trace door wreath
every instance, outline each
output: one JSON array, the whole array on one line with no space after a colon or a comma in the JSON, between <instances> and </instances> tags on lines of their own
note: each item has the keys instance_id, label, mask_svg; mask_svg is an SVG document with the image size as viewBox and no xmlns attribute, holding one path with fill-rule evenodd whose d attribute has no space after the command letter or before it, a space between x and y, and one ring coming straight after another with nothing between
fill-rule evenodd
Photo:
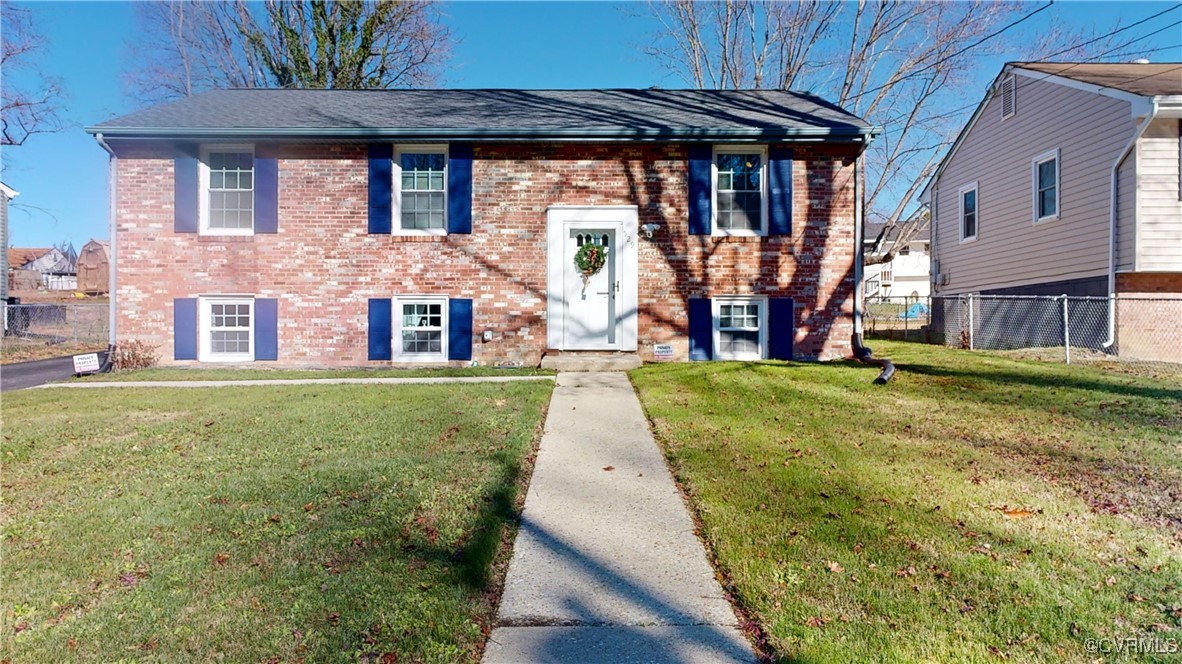
<instances>
[{"instance_id":1,"label":"door wreath","mask_svg":"<svg viewBox=\"0 0 1182 664\"><path fill-rule=\"evenodd\" d=\"M579 248L574 257L574 262L582 277L584 296L590 277L598 273L606 263L606 252L604 246L588 242Z\"/></svg>"}]
</instances>

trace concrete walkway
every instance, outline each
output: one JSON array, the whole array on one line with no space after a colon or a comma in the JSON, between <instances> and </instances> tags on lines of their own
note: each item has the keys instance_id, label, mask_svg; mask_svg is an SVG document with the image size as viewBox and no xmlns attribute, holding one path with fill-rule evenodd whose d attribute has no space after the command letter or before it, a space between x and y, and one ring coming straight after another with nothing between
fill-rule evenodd
<instances>
[{"instance_id":1,"label":"concrete walkway","mask_svg":"<svg viewBox=\"0 0 1182 664\"><path fill-rule=\"evenodd\" d=\"M484 376L466 377L456 376L454 377L416 377L398 378L392 377L370 378L270 379L244 380L147 381L74 382L68 383L53 383L36 386L36 389L65 388L114 388L118 387L189 388L295 385L324 384L423 384L446 383L497 383L519 381L542 380L551 381L555 380L555 376Z\"/></svg>"},{"instance_id":2,"label":"concrete walkway","mask_svg":"<svg viewBox=\"0 0 1182 664\"><path fill-rule=\"evenodd\" d=\"M492 632L484 658L485 664L540 662L751 662L756 661L694 532L694 526L662 456L649 431L638 400L625 373L559 373L498 612L498 627Z\"/></svg>"}]
</instances>

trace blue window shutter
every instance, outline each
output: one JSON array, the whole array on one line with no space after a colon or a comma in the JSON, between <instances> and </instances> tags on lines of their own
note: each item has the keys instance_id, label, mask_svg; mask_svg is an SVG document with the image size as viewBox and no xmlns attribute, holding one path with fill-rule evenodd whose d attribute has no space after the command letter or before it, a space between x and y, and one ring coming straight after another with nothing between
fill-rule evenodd
<instances>
[{"instance_id":1,"label":"blue window shutter","mask_svg":"<svg viewBox=\"0 0 1182 664\"><path fill-rule=\"evenodd\" d=\"M688 303L689 333L690 361L713 360L712 342L713 338L713 317L711 301L707 298L689 298Z\"/></svg>"},{"instance_id":2,"label":"blue window shutter","mask_svg":"<svg viewBox=\"0 0 1182 664\"><path fill-rule=\"evenodd\" d=\"M198 205L199 189L198 161L195 146L187 146L188 154L178 155L174 160L174 232L179 233L198 233L199 211Z\"/></svg>"},{"instance_id":3,"label":"blue window shutter","mask_svg":"<svg viewBox=\"0 0 1182 664\"><path fill-rule=\"evenodd\" d=\"M255 156L254 163L254 232L259 233L278 233L278 159L271 157L261 157Z\"/></svg>"},{"instance_id":4,"label":"blue window shutter","mask_svg":"<svg viewBox=\"0 0 1182 664\"><path fill-rule=\"evenodd\" d=\"M472 360L473 313L473 300L467 299L454 298L449 300L448 360Z\"/></svg>"},{"instance_id":5,"label":"blue window shutter","mask_svg":"<svg viewBox=\"0 0 1182 664\"><path fill-rule=\"evenodd\" d=\"M273 298L255 298L254 303L255 320L254 325L254 359L262 361L274 361L278 359L277 321L277 306L278 300Z\"/></svg>"},{"instance_id":6,"label":"blue window shutter","mask_svg":"<svg viewBox=\"0 0 1182 664\"><path fill-rule=\"evenodd\" d=\"M768 359L793 360L793 348L795 328L794 309L794 301L790 298L771 298L768 303L768 329L766 333L768 341Z\"/></svg>"},{"instance_id":7,"label":"blue window shutter","mask_svg":"<svg viewBox=\"0 0 1182 664\"><path fill-rule=\"evenodd\" d=\"M692 144L688 148L688 157L689 233L696 235L707 235L711 234L713 187L712 177L713 149L711 145Z\"/></svg>"},{"instance_id":8,"label":"blue window shutter","mask_svg":"<svg viewBox=\"0 0 1182 664\"><path fill-rule=\"evenodd\" d=\"M793 154L791 150L784 146L770 146L769 151L769 185L770 195L768 207L769 213L769 235L791 235L792 229L793 196L792 189Z\"/></svg>"},{"instance_id":9,"label":"blue window shutter","mask_svg":"<svg viewBox=\"0 0 1182 664\"><path fill-rule=\"evenodd\" d=\"M391 234L392 212L392 146L388 144L369 145L368 162L368 233L373 234Z\"/></svg>"},{"instance_id":10,"label":"blue window shutter","mask_svg":"<svg viewBox=\"0 0 1182 664\"><path fill-rule=\"evenodd\" d=\"M469 234L472 228L472 171L473 149L471 144L451 144L449 148L448 173L448 194L447 229L448 233Z\"/></svg>"},{"instance_id":11,"label":"blue window shutter","mask_svg":"<svg viewBox=\"0 0 1182 664\"><path fill-rule=\"evenodd\" d=\"M198 309L198 302L196 298L176 298L174 302L174 360L198 360L198 325L197 321Z\"/></svg>"},{"instance_id":12,"label":"blue window shutter","mask_svg":"<svg viewBox=\"0 0 1182 664\"><path fill-rule=\"evenodd\" d=\"M392 356L392 300L385 298L369 299L368 320L368 360L391 360Z\"/></svg>"}]
</instances>

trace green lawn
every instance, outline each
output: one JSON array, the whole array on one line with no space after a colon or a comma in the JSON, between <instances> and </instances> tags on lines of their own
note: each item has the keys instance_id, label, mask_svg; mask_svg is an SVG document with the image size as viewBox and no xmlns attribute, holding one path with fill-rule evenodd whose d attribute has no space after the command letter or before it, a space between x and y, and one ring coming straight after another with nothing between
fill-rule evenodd
<instances>
[{"instance_id":1,"label":"green lawn","mask_svg":"<svg viewBox=\"0 0 1182 664\"><path fill-rule=\"evenodd\" d=\"M733 363L652 365L631 374L654 429L701 519L703 532L738 601L766 633L769 651L784 661L821 662L878 661L1095 661L1105 655L1088 651L1089 639L1156 638L1165 650L1182 645L1182 384L915 344L877 342L875 354L893 357L900 371L887 387L870 384L878 369L852 364Z\"/></svg>"},{"instance_id":2,"label":"green lawn","mask_svg":"<svg viewBox=\"0 0 1182 664\"><path fill-rule=\"evenodd\" d=\"M210 368L157 367L84 376L73 380L97 382L132 381L194 381L341 378L399 378L424 377L527 376L555 375L555 371L532 368L501 368L485 366L450 368L305 369Z\"/></svg>"},{"instance_id":3,"label":"green lawn","mask_svg":"<svg viewBox=\"0 0 1182 664\"><path fill-rule=\"evenodd\" d=\"M93 391L41 390L3 395L3 477L0 657L16 662L87 661L371 662L472 660L480 651L493 616L511 523L551 387L542 381L498 384L388 386L384 385Z\"/></svg>"}]
</instances>

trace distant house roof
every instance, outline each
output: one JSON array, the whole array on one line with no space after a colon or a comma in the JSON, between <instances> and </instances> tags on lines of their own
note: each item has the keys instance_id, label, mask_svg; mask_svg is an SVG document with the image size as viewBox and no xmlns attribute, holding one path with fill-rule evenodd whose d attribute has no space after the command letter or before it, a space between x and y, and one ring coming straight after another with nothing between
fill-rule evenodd
<instances>
[{"instance_id":1,"label":"distant house roof","mask_svg":"<svg viewBox=\"0 0 1182 664\"><path fill-rule=\"evenodd\" d=\"M864 227L863 240L866 245L874 244L887 226L886 223L873 222L867 221ZM911 241L924 241L930 239L930 217L925 215L918 223L918 227L911 237ZM883 240L887 242L896 240L899 236L902 229L896 225L889 230Z\"/></svg>"},{"instance_id":2,"label":"distant house roof","mask_svg":"<svg viewBox=\"0 0 1182 664\"><path fill-rule=\"evenodd\" d=\"M1086 83L1145 96L1182 95L1182 63L1077 63L1047 62L1014 62L1013 66L1028 70L1059 76Z\"/></svg>"},{"instance_id":3,"label":"distant house roof","mask_svg":"<svg viewBox=\"0 0 1182 664\"><path fill-rule=\"evenodd\" d=\"M7 252L8 266L13 269L18 269L26 264L44 256L53 250L52 248L8 248Z\"/></svg>"},{"instance_id":4,"label":"distant house roof","mask_svg":"<svg viewBox=\"0 0 1182 664\"><path fill-rule=\"evenodd\" d=\"M643 89L573 90L452 89L448 90L331 90L235 89L210 91L88 127L88 132L110 138L261 138L300 137L492 140L637 140L790 139L867 141L880 130L828 101L810 94L775 90L716 91Z\"/></svg>"}]
</instances>

